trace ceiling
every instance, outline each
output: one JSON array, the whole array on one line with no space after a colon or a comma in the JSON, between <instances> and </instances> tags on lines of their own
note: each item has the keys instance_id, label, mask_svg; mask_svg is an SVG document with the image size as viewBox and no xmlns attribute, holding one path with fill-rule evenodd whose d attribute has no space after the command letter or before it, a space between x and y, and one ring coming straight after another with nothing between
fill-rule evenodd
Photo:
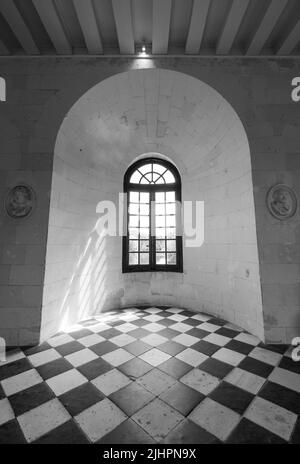
<instances>
[{"instance_id":1,"label":"ceiling","mask_svg":"<svg viewBox=\"0 0 300 464\"><path fill-rule=\"evenodd\" d=\"M0 0L0 56L67 55L92 55L107 56L138 55L142 45L146 45L146 52L151 55L250 56L300 56L300 0Z\"/></svg>"}]
</instances>

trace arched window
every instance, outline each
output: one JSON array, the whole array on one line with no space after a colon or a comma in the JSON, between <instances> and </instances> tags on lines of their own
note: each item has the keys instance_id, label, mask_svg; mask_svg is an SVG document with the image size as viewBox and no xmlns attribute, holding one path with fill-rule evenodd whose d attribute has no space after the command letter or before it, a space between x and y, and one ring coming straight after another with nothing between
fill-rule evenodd
<instances>
[{"instance_id":1,"label":"arched window","mask_svg":"<svg viewBox=\"0 0 300 464\"><path fill-rule=\"evenodd\" d=\"M182 272L182 243L180 217L181 187L181 180L177 169L170 163L164 160L156 158L141 159L128 168L124 178L124 191L127 195L127 234L123 239L123 272L150 271L173 271Z\"/></svg>"}]
</instances>

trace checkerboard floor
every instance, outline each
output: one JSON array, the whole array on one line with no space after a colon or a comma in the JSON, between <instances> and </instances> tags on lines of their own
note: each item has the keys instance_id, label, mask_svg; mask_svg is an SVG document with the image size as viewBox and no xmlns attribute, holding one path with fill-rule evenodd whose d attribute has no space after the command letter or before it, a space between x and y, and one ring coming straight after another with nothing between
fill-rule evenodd
<instances>
[{"instance_id":1,"label":"checkerboard floor","mask_svg":"<svg viewBox=\"0 0 300 464\"><path fill-rule=\"evenodd\" d=\"M264 345L255 337L221 319L176 308L134 308L106 313L78 324L66 333L60 333L38 347L9 351L6 362L0 363L0 443L164 443L169 444L192 443L300 443L300 364L291 359L289 347L280 345Z\"/></svg>"}]
</instances>

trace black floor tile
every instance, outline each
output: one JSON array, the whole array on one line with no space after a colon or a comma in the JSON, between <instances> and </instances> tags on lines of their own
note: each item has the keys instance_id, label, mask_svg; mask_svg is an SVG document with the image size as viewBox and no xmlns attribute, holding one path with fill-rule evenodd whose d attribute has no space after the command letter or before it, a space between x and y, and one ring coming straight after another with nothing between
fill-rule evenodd
<instances>
[{"instance_id":1,"label":"black floor tile","mask_svg":"<svg viewBox=\"0 0 300 464\"><path fill-rule=\"evenodd\" d=\"M158 369L170 375L176 379L179 379L188 372L192 369L192 366L176 358L172 357L158 366Z\"/></svg>"},{"instance_id":2,"label":"black floor tile","mask_svg":"<svg viewBox=\"0 0 300 464\"><path fill-rule=\"evenodd\" d=\"M73 365L63 358L59 358L59 359L49 362L36 368L41 377L45 380L60 374L69 370L73 369Z\"/></svg>"},{"instance_id":3,"label":"black floor tile","mask_svg":"<svg viewBox=\"0 0 300 464\"><path fill-rule=\"evenodd\" d=\"M77 444L88 444L89 441L81 430L76 424L73 420L70 420L51 431L33 442L33 444Z\"/></svg>"},{"instance_id":4,"label":"black floor tile","mask_svg":"<svg viewBox=\"0 0 300 464\"><path fill-rule=\"evenodd\" d=\"M193 389L179 382L175 383L175 384L160 395L160 399L162 400L185 416L191 412L205 397L205 396Z\"/></svg>"},{"instance_id":5,"label":"black floor tile","mask_svg":"<svg viewBox=\"0 0 300 464\"><path fill-rule=\"evenodd\" d=\"M149 335L150 332L149 331L142 328L138 328L131 331L130 331L129 335L137 339L140 339L148 335Z\"/></svg>"},{"instance_id":6,"label":"black floor tile","mask_svg":"<svg viewBox=\"0 0 300 464\"><path fill-rule=\"evenodd\" d=\"M75 331L70 334L75 340L77 340L86 336L88 336L94 334L94 332L86 328L85 328L83 329L82 329Z\"/></svg>"},{"instance_id":7,"label":"black floor tile","mask_svg":"<svg viewBox=\"0 0 300 464\"><path fill-rule=\"evenodd\" d=\"M221 326L225 325L228 321L226 321L220 318L214 317L212 318L208 321L208 322L212 324Z\"/></svg>"},{"instance_id":8,"label":"black floor tile","mask_svg":"<svg viewBox=\"0 0 300 464\"><path fill-rule=\"evenodd\" d=\"M77 366L77 370L85 376L88 380L92 380L101 375L107 372L113 368L112 366L101 358L96 358L98 359L93 360L78 367Z\"/></svg>"},{"instance_id":9,"label":"black floor tile","mask_svg":"<svg viewBox=\"0 0 300 464\"><path fill-rule=\"evenodd\" d=\"M300 444L300 417L298 417L296 424L294 428L293 433L291 439L291 443L296 444Z\"/></svg>"},{"instance_id":10,"label":"black floor tile","mask_svg":"<svg viewBox=\"0 0 300 464\"><path fill-rule=\"evenodd\" d=\"M126 350L135 356L138 356L153 348L152 346L139 340L136 341L131 343L127 345L126 346Z\"/></svg>"},{"instance_id":11,"label":"black floor tile","mask_svg":"<svg viewBox=\"0 0 300 464\"><path fill-rule=\"evenodd\" d=\"M99 336L100 335L107 340L109 340L116 336L120 335L120 331L114 328L110 328L112 329L109 329L99 332Z\"/></svg>"},{"instance_id":12,"label":"black floor tile","mask_svg":"<svg viewBox=\"0 0 300 464\"><path fill-rule=\"evenodd\" d=\"M222 327L215 332L215 333L220 335L225 336L229 338L234 338L237 334L237 332L233 330L229 329L225 327Z\"/></svg>"},{"instance_id":13,"label":"black floor tile","mask_svg":"<svg viewBox=\"0 0 300 464\"><path fill-rule=\"evenodd\" d=\"M96 353L98 356L102 356L113 351L117 349L117 346L114 344L108 341L104 341L100 343L89 347L89 349Z\"/></svg>"},{"instance_id":14,"label":"black floor tile","mask_svg":"<svg viewBox=\"0 0 300 464\"><path fill-rule=\"evenodd\" d=\"M191 326L191 327L195 327L199 325L200 323L200 321L195 319L189 318L185 320L184 319L184 323Z\"/></svg>"},{"instance_id":15,"label":"black floor tile","mask_svg":"<svg viewBox=\"0 0 300 464\"><path fill-rule=\"evenodd\" d=\"M154 395L141 386L134 382L121 389L116 392L112 393L109 398L120 408L129 416L131 416L147 404L153 399L154 399Z\"/></svg>"},{"instance_id":16,"label":"black floor tile","mask_svg":"<svg viewBox=\"0 0 300 464\"><path fill-rule=\"evenodd\" d=\"M137 319L139 320L135 320L133 321L135 326L140 327L141 327L148 324L149 322L149 321L142 319Z\"/></svg>"},{"instance_id":17,"label":"black floor tile","mask_svg":"<svg viewBox=\"0 0 300 464\"><path fill-rule=\"evenodd\" d=\"M186 332L187 334L198 338L201 339L211 334L208 332L199 328L194 328Z\"/></svg>"},{"instance_id":18,"label":"black floor tile","mask_svg":"<svg viewBox=\"0 0 300 464\"><path fill-rule=\"evenodd\" d=\"M220 349L220 346L213 344L204 340L200 340L200 341L193 345L192 348L193 349L206 355L209 356L213 355L214 353Z\"/></svg>"},{"instance_id":19,"label":"black floor tile","mask_svg":"<svg viewBox=\"0 0 300 464\"><path fill-rule=\"evenodd\" d=\"M132 444L155 444L155 441L140 427L136 423L130 419L128 419L122 423L115 429L97 442L99 444L125 444L123 445Z\"/></svg>"},{"instance_id":20,"label":"black floor tile","mask_svg":"<svg viewBox=\"0 0 300 464\"><path fill-rule=\"evenodd\" d=\"M35 345L37 346L26 348L28 349L23 349L23 351L26 355L27 356L41 352L53 348L46 342L43 343L39 345Z\"/></svg>"},{"instance_id":21,"label":"black floor tile","mask_svg":"<svg viewBox=\"0 0 300 464\"><path fill-rule=\"evenodd\" d=\"M182 422L174 429L170 433L164 440L164 444L200 444L214 444L221 443L216 437L203 429L191 421L187 419Z\"/></svg>"},{"instance_id":22,"label":"black floor tile","mask_svg":"<svg viewBox=\"0 0 300 464\"><path fill-rule=\"evenodd\" d=\"M226 344L226 348L227 348L245 355L247 355L253 350L253 346L246 343L241 342L237 340L231 340L230 342Z\"/></svg>"},{"instance_id":23,"label":"black floor tile","mask_svg":"<svg viewBox=\"0 0 300 464\"><path fill-rule=\"evenodd\" d=\"M251 402L255 396L248 392L228 383L224 381L218 386L217 386L209 396L210 398L242 415Z\"/></svg>"},{"instance_id":24,"label":"black floor tile","mask_svg":"<svg viewBox=\"0 0 300 464\"><path fill-rule=\"evenodd\" d=\"M278 353L283 355L287 350L288 349L288 345L282 344L265 344L261 342L258 346L271 351Z\"/></svg>"},{"instance_id":25,"label":"black floor tile","mask_svg":"<svg viewBox=\"0 0 300 464\"><path fill-rule=\"evenodd\" d=\"M4 398L6 396L2 387L0 383L0 400Z\"/></svg>"},{"instance_id":26,"label":"black floor tile","mask_svg":"<svg viewBox=\"0 0 300 464\"><path fill-rule=\"evenodd\" d=\"M212 375L221 379L222 379L235 367L233 366L228 364L212 358L209 358L199 365L198 368Z\"/></svg>"},{"instance_id":27,"label":"black floor tile","mask_svg":"<svg viewBox=\"0 0 300 464\"><path fill-rule=\"evenodd\" d=\"M42 382L27 389L15 394L10 396L9 400L12 407L16 416L18 416L47 402L54 398L55 396L53 392L46 383L47 382Z\"/></svg>"},{"instance_id":28,"label":"black floor tile","mask_svg":"<svg viewBox=\"0 0 300 464\"><path fill-rule=\"evenodd\" d=\"M266 378L268 377L274 368L275 367L265 363L250 357L245 357L247 358L243 359L239 365L239 368L242 369L247 370L247 371L259 376Z\"/></svg>"},{"instance_id":29,"label":"black floor tile","mask_svg":"<svg viewBox=\"0 0 300 464\"><path fill-rule=\"evenodd\" d=\"M166 339L171 340L179 334L178 331L172 330L174 329L166 328L162 330L157 333L162 336L168 338Z\"/></svg>"},{"instance_id":30,"label":"black floor tile","mask_svg":"<svg viewBox=\"0 0 300 464\"><path fill-rule=\"evenodd\" d=\"M0 367L0 381L13 376L17 375L33 368L31 364L27 358L22 358L20 359L15 361L4 365Z\"/></svg>"},{"instance_id":31,"label":"black floor tile","mask_svg":"<svg viewBox=\"0 0 300 464\"><path fill-rule=\"evenodd\" d=\"M25 444L26 440L19 425L18 420L14 419L0 426L0 444Z\"/></svg>"},{"instance_id":32,"label":"black floor tile","mask_svg":"<svg viewBox=\"0 0 300 464\"><path fill-rule=\"evenodd\" d=\"M284 356L283 356L280 362L278 367L288 370L295 373L300 374L300 362L296 362L292 359L288 357Z\"/></svg>"},{"instance_id":33,"label":"black floor tile","mask_svg":"<svg viewBox=\"0 0 300 464\"><path fill-rule=\"evenodd\" d=\"M92 384L88 382L63 394L59 398L60 401L72 416L74 416L78 414L84 410L104 399L104 395Z\"/></svg>"},{"instance_id":34,"label":"black floor tile","mask_svg":"<svg viewBox=\"0 0 300 464\"><path fill-rule=\"evenodd\" d=\"M294 391L284 387L276 383L268 381L264 385L257 396L259 396L286 409L287 409L300 416L300 394Z\"/></svg>"},{"instance_id":35,"label":"black floor tile","mask_svg":"<svg viewBox=\"0 0 300 464\"><path fill-rule=\"evenodd\" d=\"M118 369L124 374L131 379L134 380L142 376L148 372L153 369L153 366L146 362L138 358L134 358L119 366Z\"/></svg>"},{"instance_id":36,"label":"black floor tile","mask_svg":"<svg viewBox=\"0 0 300 464\"><path fill-rule=\"evenodd\" d=\"M159 321L160 324L165 326L168 327L173 325L176 324L177 321L170 319L166 318ZM172 315L174 314L170 314L170 316Z\"/></svg>"},{"instance_id":37,"label":"black floor tile","mask_svg":"<svg viewBox=\"0 0 300 464\"><path fill-rule=\"evenodd\" d=\"M227 443L238 444L272 444L287 443L278 436L254 423L245 418L244 417L233 431L227 441Z\"/></svg>"},{"instance_id":38,"label":"black floor tile","mask_svg":"<svg viewBox=\"0 0 300 464\"><path fill-rule=\"evenodd\" d=\"M76 341L72 341L59 346L55 347L56 351L58 351L62 356L66 356L75 352L83 349L81 344L80 343Z\"/></svg>"},{"instance_id":39,"label":"black floor tile","mask_svg":"<svg viewBox=\"0 0 300 464\"><path fill-rule=\"evenodd\" d=\"M187 348L179 343L172 341L168 341L164 343L160 345L159 344L159 349L164 352L172 356L175 356Z\"/></svg>"}]
</instances>

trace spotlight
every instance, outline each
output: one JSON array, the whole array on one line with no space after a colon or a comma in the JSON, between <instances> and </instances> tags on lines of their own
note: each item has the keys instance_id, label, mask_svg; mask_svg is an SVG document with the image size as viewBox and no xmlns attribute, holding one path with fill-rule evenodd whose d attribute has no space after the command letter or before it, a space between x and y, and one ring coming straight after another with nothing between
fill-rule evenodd
<instances>
[{"instance_id":1,"label":"spotlight","mask_svg":"<svg viewBox=\"0 0 300 464\"><path fill-rule=\"evenodd\" d=\"M146 57L150 55L149 50L150 52L150 46L149 48L147 44L141 44L136 47L136 53L137 55L142 57Z\"/></svg>"}]
</instances>

